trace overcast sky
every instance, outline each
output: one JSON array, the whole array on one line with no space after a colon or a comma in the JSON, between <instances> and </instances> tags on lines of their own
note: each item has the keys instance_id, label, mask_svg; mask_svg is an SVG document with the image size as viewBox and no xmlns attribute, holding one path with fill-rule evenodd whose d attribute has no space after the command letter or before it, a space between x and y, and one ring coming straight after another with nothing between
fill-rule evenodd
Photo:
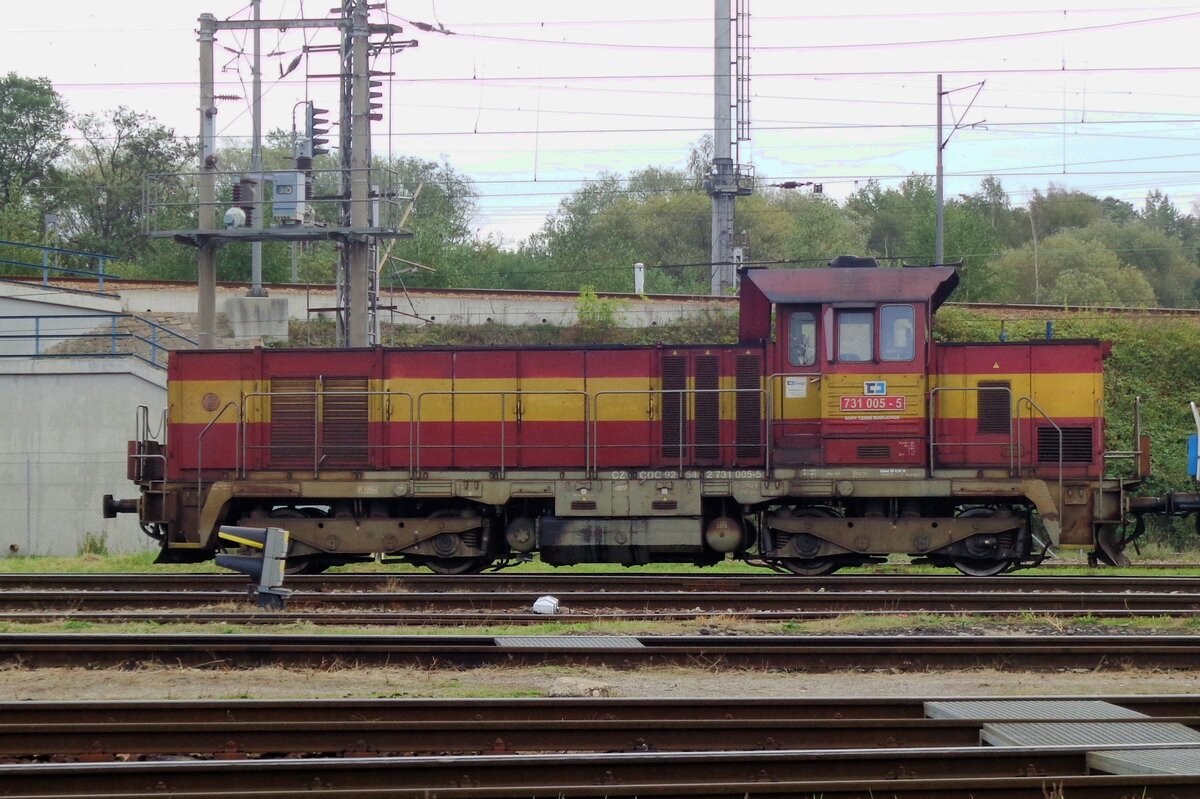
<instances>
[{"instance_id":1,"label":"overcast sky","mask_svg":"<svg viewBox=\"0 0 1200 799\"><path fill-rule=\"evenodd\" d=\"M1056 10L1028 0L802 3L791 0L752 1L752 139L740 152L764 177L822 182L827 193L840 199L871 176L890 184L913 172L934 173L935 75L943 71L946 90L986 81L971 110L961 115L975 89L953 92L946 105L946 119L981 124L957 131L946 150L947 195L975 190L982 175L998 175L1018 205L1050 181L1140 204L1148 190L1162 188L1186 211L1200 195L1200 87L1200 5L1061 0ZM481 196L476 228L511 242L536 230L561 197L602 171L626 172L650 164L683 167L689 144L712 129L712 2L608 0L605 4L540 0L388 0L387 11L420 45L375 65L396 74L384 88L387 117L375 126L375 152L446 160L475 181ZM121 104L149 113L185 136L197 135L197 15L245 17L250 13L243 0L59 0L46 6L13 3L0 36L0 70L51 78L73 112L99 111ZM315 55L283 81L278 76L305 41L334 42L335 33L264 32L264 65L264 129L291 128L292 106L306 97L336 109L336 81L308 76L337 71L333 55ZM221 33L217 58L219 92L250 97L249 36ZM337 0L262 0L262 17L325 16ZM217 125L222 136L240 139L250 135L248 102L222 101ZM455 35L425 34L406 20L443 25Z\"/></svg>"}]
</instances>

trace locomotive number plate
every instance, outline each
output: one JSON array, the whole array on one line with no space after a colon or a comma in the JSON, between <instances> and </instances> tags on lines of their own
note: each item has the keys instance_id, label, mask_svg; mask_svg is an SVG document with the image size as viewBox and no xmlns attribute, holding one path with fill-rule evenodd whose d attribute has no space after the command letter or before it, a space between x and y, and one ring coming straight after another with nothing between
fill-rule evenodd
<instances>
[{"instance_id":1,"label":"locomotive number plate","mask_svg":"<svg viewBox=\"0 0 1200 799\"><path fill-rule=\"evenodd\" d=\"M893 411L906 409L906 397L902 396L842 396L840 400L840 410L845 411Z\"/></svg>"}]
</instances>

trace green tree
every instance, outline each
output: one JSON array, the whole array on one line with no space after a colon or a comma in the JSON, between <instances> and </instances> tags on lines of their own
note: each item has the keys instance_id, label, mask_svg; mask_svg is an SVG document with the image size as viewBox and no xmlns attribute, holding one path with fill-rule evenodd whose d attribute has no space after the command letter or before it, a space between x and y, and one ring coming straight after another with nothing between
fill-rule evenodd
<instances>
[{"instance_id":1,"label":"green tree","mask_svg":"<svg viewBox=\"0 0 1200 799\"><path fill-rule=\"evenodd\" d=\"M1185 227L1185 218L1178 210L1167 195L1158 190L1153 190L1147 194L1143 209L1140 215L1148 226L1167 235L1182 239Z\"/></svg>"},{"instance_id":2,"label":"green tree","mask_svg":"<svg viewBox=\"0 0 1200 799\"><path fill-rule=\"evenodd\" d=\"M62 229L74 247L90 251L110 253L131 260L147 250L148 242L141 234L142 191L145 177L152 173L176 173L186 169L193 151L190 141L176 137L174 130L159 123L152 117L122 106L102 114L86 114L74 120L83 144L71 148L65 159L55 199L63 219Z\"/></svg>"},{"instance_id":3,"label":"green tree","mask_svg":"<svg viewBox=\"0 0 1200 799\"><path fill-rule=\"evenodd\" d=\"M1182 240L1139 220L1120 225L1106 220L1091 225L1078 231L1080 238L1099 242L1115 254L1122 263L1136 268L1142 273L1153 288L1159 304L1171 307L1188 306L1195 301L1194 288L1200 278L1200 268L1187 255Z\"/></svg>"},{"instance_id":4,"label":"green tree","mask_svg":"<svg viewBox=\"0 0 1200 799\"><path fill-rule=\"evenodd\" d=\"M47 78L24 78L10 71L0 82L0 205L6 206L23 198L27 191L45 181L52 172L54 162L66 150L67 140L64 131L68 121L68 114L61 98Z\"/></svg>"},{"instance_id":5,"label":"green tree","mask_svg":"<svg viewBox=\"0 0 1200 799\"><path fill-rule=\"evenodd\" d=\"M380 160L375 165L393 170L397 173L400 188L412 197L420 186L420 192L405 227L413 237L397 240L391 256L427 267L433 271L417 268L405 282L415 285L438 286L467 286L484 285L490 278L469 255L475 242L472 234L471 221L476 209L477 194L469 179L446 162L403 157L392 161ZM406 266L403 261L388 267L393 277Z\"/></svg>"},{"instance_id":6,"label":"green tree","mask_svg":"<svg viewBox=\"0 0 1200 799\"><path fill-rule=\"evenodd\" d=\"M1087 193L1073 190L1051 183L1045 194L1035 189L1029 205L1029 210L1033 217L1036 235L1039 239L1070 228L1080 228L1085 227L1106 217L1106 211L1100 199Z\"/></svg>"},{"instance_id":7,"label":"green tree","mask_svg":"<svg viewBox=\"0 0 1200 799\"><path fill-rule=\"evenodd\" d=\"M883 189L877 180L872 180L847 198L846 209L862 218L867 227L868 245L872 254L884 258L904 258L913 262L932 261L934 254L936 196L931 179L927 176L914 174L902 181L898 188Z\"/></svg>"},{"instance_id":8,"label":"green tree","mask_svg":"<svg viewBox=\"0 0 1200 799\"><path fill-rule=\"evenodd\" d=\"M825 261L844 254L858 254L867 252L867 234L864 222L853 212L840 208L835 201L821 194L786 192L770 193L766 189L762 195L766 206L763 221L755 225L751 241L753 258L771 259L776 258ZM779 244L772 249L758 246L757 242L768 237L758 232L758 228L767 228L773 218L782 228L777 237Z\"/></svg>"},{"instance_id":9,"label":"green tree","mask_svg":"<svg viewBox=\"0 0 1200 799\"><path fill-rule=\"evenodd\" d=\"M1040 240L1036 255L1031 244L1008 250L1001 254L991 266L998 278L996 300L1004 302L1044 302L1086 305L1150 306L1155 302L1154 290L1138 268L1125 264L1101 241L1082 237L1079 231L1069 230Z\"/></svg>"},{"instance_id":10,"label":"green tree","mask_svg":"<svg viewBox=\"0 0 1200 799\"><path fill-rule=\"evenodd\" d=\"M953 199L945 206L945 261L950 262L961 261L960 273L961 283L955 297L962 301L989 301L999 291L1000 279L991 266L1001 249L1002 238L998 226L994 226L990 207Z\"/></svg>"}]
</instances>

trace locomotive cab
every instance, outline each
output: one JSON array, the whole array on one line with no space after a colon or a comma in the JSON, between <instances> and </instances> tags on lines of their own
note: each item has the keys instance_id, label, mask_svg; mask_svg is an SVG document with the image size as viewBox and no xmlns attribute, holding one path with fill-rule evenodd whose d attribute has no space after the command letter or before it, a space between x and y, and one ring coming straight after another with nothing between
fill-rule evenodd
<instances>
[{"instance_id":1,"label":"locomotive cab","mask_svg":"<svg viewBox=\"0 0 1200 799\"><path fill-rule=\"evenodd\" d=\"M928 465L928 418L926 398L929 380L932 314L959 282L952 268L880 269L873 260L843 257L835 260L829 268L798 271L747 270L743 278L742 341L769 337L771 373L767 379L775 413L772 433L773 461L781 467L888 467L897 473L923 474ZM773 305L775 330L767 330Z\"/></svg>"}]
</instances>

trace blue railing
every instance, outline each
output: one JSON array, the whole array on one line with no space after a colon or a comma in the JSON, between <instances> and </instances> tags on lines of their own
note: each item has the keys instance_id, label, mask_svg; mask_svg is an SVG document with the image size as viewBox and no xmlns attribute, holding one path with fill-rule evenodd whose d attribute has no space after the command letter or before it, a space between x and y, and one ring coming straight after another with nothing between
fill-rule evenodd
<instances>
[{"instance_id":1,"label":"blue railing","mask_svg":"<svg viewBox=\"0 0 1200 799\"><path fill-rule=\"evenodd\" d=\"M19 326L33 329L22 332L0 332L0 357L41 358L82 357L133 357L157 368L166 369L165 354L171 350L199 346L196 341L142 316L125 313L87 313L64 315L0 315L0 331ZM58 353L45 351L63 340L93 340L108 341L107 351ZM104 323L92 324L85 333L62 329L62 324L80 320L99 320L108 320L108 331L96 332ZM120 319L128 319L146 325L149 330L148 335L122 331L119 326ZM139 342L149 347L149 358L137 351L136 344L123 348L117 342ZM8 342L31 341L31 346L17 346L18 352L9 352ZM173 343L177 346L166 346L165 342ZM21 321L32 323L22 326Z\"/></svg>"},{"instance_id":2,"label":"blue railing","mask_svg":"<svg viewBox=\"0 0 1200 799\"><path fill-rule=\"evenodd\" d=\"M107 270L111 261L118 260L115 256L33 244L0 240L0 252L9 247L25 250L36 250L40 255L40 263L29 261L14 260L10 258L0 258L0 264L42 271L42 285L48 285L51 273L94 278L98 280L97 293L104 293L105 280L120 280L120 276L110 274ZM65 256L75 259L81 259L85 264L95 262L95 269L78 269L65 267L50 263L52 256Z\"/></svg>"}]
</instances>

